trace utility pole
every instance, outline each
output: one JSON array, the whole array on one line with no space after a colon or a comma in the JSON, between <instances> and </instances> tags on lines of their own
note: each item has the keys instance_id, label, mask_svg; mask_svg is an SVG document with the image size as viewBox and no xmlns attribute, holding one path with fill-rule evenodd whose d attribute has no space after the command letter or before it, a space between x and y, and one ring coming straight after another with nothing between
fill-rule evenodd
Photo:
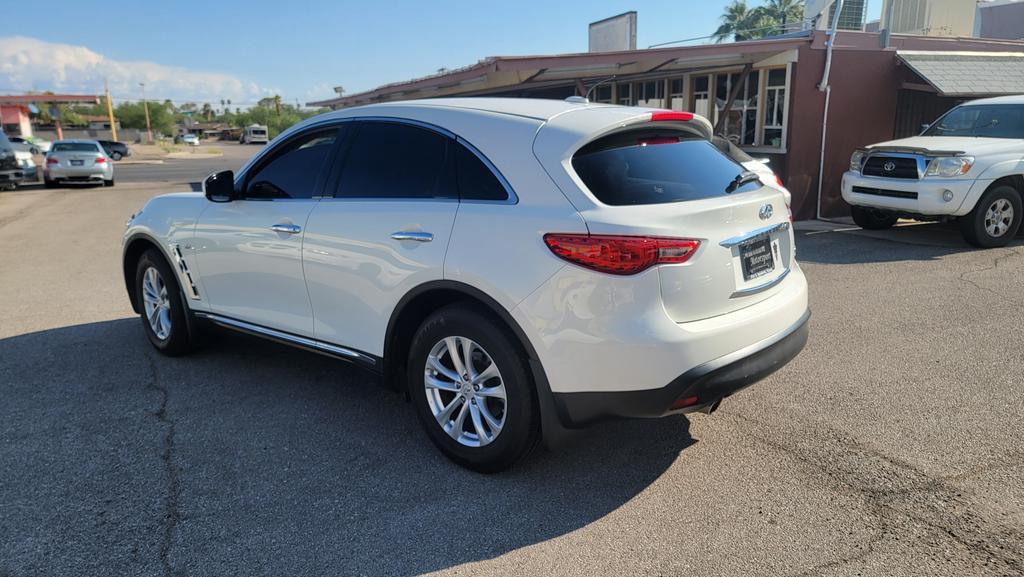
<instances>
[{"instance_id":1,"label":"utility pole","mask_svg":"<svg viewBox=\"0 0 1024 577\"><path fill-rule=\"evenodd\" d=\"M104 84L106 103L107 103L108 117L112 134L112 140L116 141L118 140L116 122L113 113L111 99L107 81L105 78Z\"/></svg>"},{"instance_id":2,"label":"utility pole","mask_svg":"<svg viewBox=\"0 0 1024 577\"><path fill-rule=\"evenodd\" d=\"M144 93L145 84L140 82L140 86L142 89L142 96L144 107L146 121L148 142L149 144L153 144L153 136L151 128L150 117L148 109L148 104L145 98L145 91Z\"/></svg>"}]
</instances>

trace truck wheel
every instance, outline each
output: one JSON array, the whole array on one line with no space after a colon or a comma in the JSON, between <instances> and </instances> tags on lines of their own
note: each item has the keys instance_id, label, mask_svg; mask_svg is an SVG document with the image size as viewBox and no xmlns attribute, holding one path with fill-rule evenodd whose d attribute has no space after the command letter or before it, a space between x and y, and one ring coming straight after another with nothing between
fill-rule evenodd
<instances>
[{"instance_id":1,"label":"truck wheel","mask_svg":"<svg viewBox=\"0 0 1024 577\"><path fill-rule=\"evenodd\" d=\"M854 221L857 225L864 229L871 230L880 230L892 227L898 221L898 216L890 212L883 210L865 207L851 206L851 214Z\"/></svg>"},{"instance_id":2,"label":"truck wheel","mask_svg":"<svg viewBox=\"0 0 1024 577\"><path fill-rule=\"evenodd\" d=\"M971 245L982 248L1002 247L1012 241L1020 227L1024 212L1021 195L1014 187L1007 185L1000 185L989 190L984 194L970 213L960 218L959 222L964 239Z\"/></svg>"}]
</instances>

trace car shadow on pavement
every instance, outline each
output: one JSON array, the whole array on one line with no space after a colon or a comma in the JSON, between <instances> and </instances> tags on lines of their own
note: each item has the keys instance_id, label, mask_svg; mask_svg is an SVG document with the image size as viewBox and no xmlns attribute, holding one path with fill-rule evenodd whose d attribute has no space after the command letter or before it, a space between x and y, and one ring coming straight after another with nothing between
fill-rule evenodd
<instances>
[{"instance_id":1,"label":"car shadow on pavement","mask_svg":"<svg viewBox=\"0 0 1024 577\"><path fill-rule=\"evenodd\" d=\"M0 533L17 537L0 542L0 574L12 573L139 574L162 569L194 575L263 574L415 575L482 560L567 535L611 513L644 491L693 443L686 417L610 422L591 428L581 440L554 452L542 450L509 472L493 475L476 474L451 464L428 442L404 396L381 387L372 375L336 360L233 333L217 332L207 347L185 358L164 358L151 348L136 317L54 329L0 339L0 460L10 464L8 479L0 485L0 503L6 503Z\"/></svg>"},{"instance_id":2,"label":"car shadow on pavement","mask_svg":"<svg viewBox=\"0 0 1024 577\"><path fill-rule=\"evenodd\" d=\"M969 245L963 240L956 223L921 223L878 231L865 230L855 226L838 226L832 229L808 230L798 227L795 233L798 261L819 264L850 264L937 260L951 254L982 250ZM1019 236L1008 246L1013 247L1024 246L1024 236Z\"/></svg>"}]
</instances>

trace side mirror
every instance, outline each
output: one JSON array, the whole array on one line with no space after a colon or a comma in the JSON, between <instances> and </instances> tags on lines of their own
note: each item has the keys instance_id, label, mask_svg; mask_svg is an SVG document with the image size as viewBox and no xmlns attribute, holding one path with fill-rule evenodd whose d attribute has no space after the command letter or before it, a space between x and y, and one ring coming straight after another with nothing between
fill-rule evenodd
<instances>
[{"instance_id":1,"label":"side mirror","mask_svg":"<svg viewBox=\"0 0 1024 577\"><path fill-rule=\"evenodd\" d=\"M923 123L925 124L921 124L921 133L925 132L926 131L930 128L931 125L927 123Z\"/></svg>"},{"instance_id":2,"label":"side mirror","mask_svg":"<svg viewBox=\"0 0 1024 577\"><path fill-rule=\"evenodd\" d=\"M234 176L233 171L228 170L210 174L203 182L203 191L206 198L212 202L230 202L234 197Z\"/></svg>"}]
</instances>

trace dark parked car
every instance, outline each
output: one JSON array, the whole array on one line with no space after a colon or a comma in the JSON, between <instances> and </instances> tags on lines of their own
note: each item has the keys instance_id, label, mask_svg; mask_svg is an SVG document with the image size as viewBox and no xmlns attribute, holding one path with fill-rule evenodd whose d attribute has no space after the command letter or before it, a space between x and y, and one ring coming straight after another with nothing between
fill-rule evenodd
<instances>
[{"instance_id":1,"label":"dark parked car","mask_svg":"<svg viewBox=\"0 0 1024 577\"><path fill-rule=\"evenodd\" d=\"M0 190L7 189L13 190L24 177L24 173L16 157L12 144L4 134L0 131Z\"/></svg>"},{"instance_id":2,"label":"dark parked car","mask_svg":"<svg viewBox=\"0 0 1024 577\"><path fill-rule=\"evenodd\" d=\"M131 155L131 152L126 144L118 141L98 140L97 142L102 146L106 154L112 159L116 161Z\"/></svg>"}]
</instances>

